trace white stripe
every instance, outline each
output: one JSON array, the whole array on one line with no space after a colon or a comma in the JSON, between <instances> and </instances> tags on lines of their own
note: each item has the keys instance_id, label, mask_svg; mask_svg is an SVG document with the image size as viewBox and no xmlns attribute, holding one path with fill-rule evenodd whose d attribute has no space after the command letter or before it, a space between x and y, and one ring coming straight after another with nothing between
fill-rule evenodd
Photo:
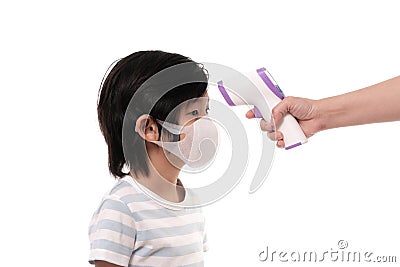
<instances>
[{"instance_id":1,"label":"white stripe","mask_svg":"<svg viewBox=\"0 0 400 267\"><path fill-rule=\"evenodd\" d=\"M128 265L129 262L131 258L128 257L117 253L102 249L92 249L90 252L89 261L100 260L106 261L114 264L124 266Z\"/></svg>"},{"instance_id":2,"label":"white stripe","mask_svg":"<svg viewBox=\"0 0 400 267\"><path fill-rule=\"evenodd\" d=\"M181 216L173 217L169 217L157 219L150 219L136 222L137 228L137 230L143 231L144 230L154 229L162 227L167 227L182 226L188 224L200 222L198 223L202 223L204 221L204 217L203 214L199 213L191 213L193 214L189 214Z\"/></svg>"},{"instance_id":3,"label":"white stripe","mask_svg":"<svg viewBox=\"0 0 400 267\"><path fill-rule=\"evenodd\" d=\"M160 244L163 244L165 247L168 243L168 246L181 246L191 244L197 241L202 239L202 232L198 231L198 232L191 233L186 235L173 236L169 237L160 238L149 240L140 241L136 241L135 248L144 246L149 247L160 247Z\"/></svg>"},{"instance_id":4,"label":"white stripe","mask_svg":"<svg viewBox=\"0 0 400 267\"><path fill-rule=\"evenodd\" d=\"M139 191L138 191L132 186L128 186L124 187L120 189L114 193L112 194L120 198L121 197L122 197L133 194L144 193Z\"/></svg>"},{"instance_id":5,"label":"white stripe","mask_svg":"<svg viewBox=\"0 0 400 267\"><path fill-rule=\"evenodd\" d=\"M93 215L91 220L89 226L88 230L90 230L91 227L95 224L97 220L98 214L94 215Z\"/></svg>"},{"instance_id":6,"label":"white stripe","mask_svg":"<svg viewBox=\"0 0 400 267\"><path fill-rule=\"evenodd\" d=\"M131 265L144 266L149 266L147 265L156 266L179 266L192 264L200 262L204 261L203 260L203 252L196 252L198 253L194 253L182 256L172 257L171 258L165 257L159 257L155 256L147 257L142 257L135 255L131 258L131 262L130 263Z\"/></svg>"},{"instance_id":7,"label":"white stripe","mask_svg":"<svg viewBox=\"0 0 400 267\"><path fill-rule=\"evenodd\" d=\"M114 231L107 229L100 229L90 235L89 236L90 241L92 242L95 240L100 239L104 239L129 247L133 248L135 244L135 242L134 238L130 237Z\"/></svg>"},{"instance_id":8,"label":"white stripe","mask_svg":"<svg viewBox=\"0 0 400 267\"><path fill-rule=\"evenodd\" d=\"M150 201L137 202L127 203L127 205L131 211L138 212L136 211L149 210L159 209L162 207L153 200L148 200Z\"/></svg>"}]
</instances>

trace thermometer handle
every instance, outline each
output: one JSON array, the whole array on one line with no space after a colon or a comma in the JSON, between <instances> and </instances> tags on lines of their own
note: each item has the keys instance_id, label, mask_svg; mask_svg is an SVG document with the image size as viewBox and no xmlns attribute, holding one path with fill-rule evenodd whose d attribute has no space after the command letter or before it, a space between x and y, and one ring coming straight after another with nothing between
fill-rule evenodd
<instances>
[{"instance_id":1,"label":"thermometer handle","mask_svg":"<svg viewBox=\"0 0 400 267\"><path fill-rule=\"evenodd\" d=\"M282 132L284 136L285 148L287 150L298 146L307 142L307 139L299 124L295 118L290 114L289 113L284 116L284 117L282 122L277 129L277 130Z\"/></svg>"},{"instance_id":2,"label":"thermometer handle","mask_svg":"<svg viewBox=\"0 0 400 267\"><path fill-rule=\"evenodd\" d=\"M284 136L285 148L287 150L298 146L307 142L307 139L298 122L292 115L288 113L284 117L277 130L282 132ZM276 82L273 78L265 68L261 68L257 70L257 74L267 88L268 88L265 96L268 102L274 106L284 99L284 95L282 91ZM273 108L272 106L269 108Z\"/></svg>"}]
</instances>

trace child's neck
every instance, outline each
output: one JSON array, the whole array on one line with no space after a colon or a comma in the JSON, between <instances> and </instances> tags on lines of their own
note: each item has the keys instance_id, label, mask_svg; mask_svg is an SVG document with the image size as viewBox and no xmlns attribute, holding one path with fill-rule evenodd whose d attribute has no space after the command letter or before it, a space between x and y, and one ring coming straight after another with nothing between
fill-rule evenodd
<instances>
[{"instance_id":1,"label":"child's neck","mask_svg":"<svg viewBox=\"0 0 400 267\"><path fill-rule=\"evenodd\" d=\"M138 174L138 176L130 175L133 177L140 183L144 186L164 199L173 202L181 202L185 195L183 187L177 185L178 178L180 171L180 169L170 163L168 159L165 156L163 152L149 153L149 175L147 176L142 175Z\"/></svg>"}]
</instances>

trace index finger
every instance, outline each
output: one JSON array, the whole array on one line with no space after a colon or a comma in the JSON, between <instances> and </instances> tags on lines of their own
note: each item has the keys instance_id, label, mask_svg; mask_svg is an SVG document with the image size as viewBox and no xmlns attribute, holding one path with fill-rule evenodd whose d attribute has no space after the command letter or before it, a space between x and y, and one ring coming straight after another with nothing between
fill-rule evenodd
<instances>
[{"instance_id":1,"label":"index finger","mask_svg":"<svg viewBox=\"0 0 400 267\"><path fill-rule=\"evenodd\" d=\"M246 118L251 119L251 118L255 118L254 109L249 109L251 110L247 111L246 116Z\"/></svg>"}]
</instances>

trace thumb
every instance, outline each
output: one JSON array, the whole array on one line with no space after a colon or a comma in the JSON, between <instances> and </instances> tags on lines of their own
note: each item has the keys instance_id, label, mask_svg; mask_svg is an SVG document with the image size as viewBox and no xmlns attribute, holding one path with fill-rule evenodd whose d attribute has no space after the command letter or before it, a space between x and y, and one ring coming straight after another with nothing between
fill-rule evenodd
<instances>
[{"instance_id":1,"label":"thumb","mask_svg":"<svg viewBox=\"0 0 400 267\"><path fill-rule=\"evenodd\" d=\"M274 121L275 125L279 125L282 121L283 117L288 113L290 108L290 104L288 100L288 98L285 98L275 106L272 110L272 117Z\"/></svg>"}]
</instances>

